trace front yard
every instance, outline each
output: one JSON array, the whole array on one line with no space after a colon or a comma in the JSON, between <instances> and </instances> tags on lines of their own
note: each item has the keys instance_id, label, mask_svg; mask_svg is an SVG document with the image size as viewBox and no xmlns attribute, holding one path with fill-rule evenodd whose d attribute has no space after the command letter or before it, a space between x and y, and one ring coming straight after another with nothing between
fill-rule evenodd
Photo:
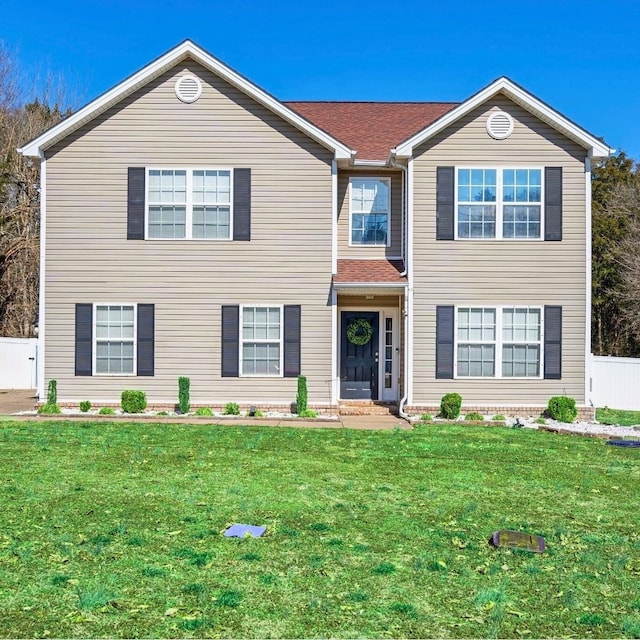
<instances>
[{"instance_id":1,"label":"front yard","mask_svg":"<svg viewBox=\"0 0 640 640\"><path fill-rule=\"evenodd\" d=\"M519 429L440 425L393 432L224 426L76 422L20 423L0 421L0 635L4 637L311 637L541 637L545 636L640 637L640 530L638 526L639 450L608 447L602 441ZM493 549L486 542L493 531L504 527L544 535L549 549L542 555ZM220 532L232 522L269 525L267 538L227 540Z\"/></svg>"}]
</instances>

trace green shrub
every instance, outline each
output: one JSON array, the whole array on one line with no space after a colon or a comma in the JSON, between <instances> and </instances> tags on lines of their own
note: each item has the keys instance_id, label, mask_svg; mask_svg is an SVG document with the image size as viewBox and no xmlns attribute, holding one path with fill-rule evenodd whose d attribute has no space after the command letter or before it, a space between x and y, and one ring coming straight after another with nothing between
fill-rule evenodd
<instances>
[{"instance_id":1,"label":"green shrub","mask_svg":"<svg viewBox=\"0 0 640 640\"><path fill-rule=\"evenodd\" d=\"M234 402L228 402L225 406L224 411L224 415L240 415L240 409L238 404Z\"/></svg>"},{"instance_id":2,"label":"green shrub","mask_svg":"<svg viewBox=\"0 0 640 640\"><path fill-rule=\"evenodd\" d=\"M190 379L187 377L182 377L182 376L178 378L178 385L179 389L178 396L178 405L180 413L185 414L189 413L190 407Z\"/></svg>"},{"instance_id":3,"label":"green shrub","mask_svg":"<svg viewBox=\"0 0 640 640\"><path fill-rule=\"evenodd\" d=\"M155 415L160 416L167 416L169 415L167 411L160 411Z\"/></svg>"},{"instance_id":4,"label":"green shrub","mask_svg":"<svg viewBox=\"0 0 640 640\"><path fill-rule=\"evenodd\" d=\"M91 408L92 407L92 403L90 401L86 400L85 401L81 401L79 405L80 411L84 413L88 412Z\"/></svg>"},{"instance_id":5,"label":"green shrub","mask_svg":"<svg viewBox=\"0 0 640 640\"><path fill-rule=\"evenodd\" d=\"M257 409L256 410L254 413L254 417L264 417L264 414L261 410Z\"/></svg>"},{"instance_id":6,"label":"green shrub","mask_svg":"<svg viewBox=\"0 0 640 640\"><path fill-rule=\"evenodd\" d=\"M121 394L121 407L124 413L141 413L147 408L147 400L145 392L137 390L124 390Z\"/></svg>"},{"instance_id":7,"label":"green shrub","mask_svg":"<svg viewBox=\"0 0 640 640\"><path fill-rule=\"evenodd\" d=\"M111 407L101 407L98 411L99 416L100 415L115 415L115 410Z\"/></svg>"},{"instance_id":8,"label":"green shrub","mask_svg":"<svg viewBox=\"0 0 640 640\"><path fill-rule=\"evenodd\" d=\"M492 421L496 421L497 422L499 421L504 422L506 421L506 417L503 415L501 414L497 414L492 417Z\"/></svg>"},{"instance_id":9,"label":"green shrub","mask_svg":"<svg viewBox=\"0 0 640 640\"><path fill-rule=\"evenodd\" d=\"M484 416L480 414L477 412L471 412L467 414L466 414L464 419L466 420L464 421L484 421Z\"/></svg>"},{"instance_id":10,"label":"green shrub","mask_svg":"<svg viewBox=\"0 0 640 640\"><path fill-rule=\"evenodd\" d=\"M555 420L567 423L573 423L576 419L578 414L575 399L567 396L557 396L550 398L547 409L550 416Z\"/></svg>"},{"instance_id":11,"label":"green shrub","mask_svg":"<svg viewBox=\"0 0 640 640\"><path fill-rule=\"evenodd\" d=\"M460 412L462 401L460 394L456 393L448 393L443 396L441 400L440 410L440 414L442 418L453 420L457 419L460 414Z\"/></svg>"},{"instance_id":12,"label":"green shrub","mask_svg":"<svg viewBox=\"0 0 640 640\"><path fill-rule=\"evenodd\" d=\"M432 415L428 413L424 413L421 417L421 421L426 422L430 422L433 420L433 416Z\"/></svg>"},{"instance_id":13,"label":"green shrub","mask_svg":"<svg viewBox=\"0 0 640 640\"><path fill-rule=\"evenodd\" d=\"M48 384L47 400L46 405L53 405L57 404L57 380L50 380Z\"/></svg>"},{"instance_id":14,"label":"green shrub","mask_svg":"<svg viewBox=\"0 0 640 640\"><path fill-rule=\"evenodd\" d=\"M540 416L535 419L535 423L538 424L544 425L548 423L547 422L545 418L541 416Z\"/></svg>"},{"instance_id":15,"label":"green shrub","mask_svg":"<svg viewBox=\"0 0 640 640\"><path fill-rule=\"evenodd\" d=\"M316 418L318 414L317 413L316 411L310 409L306 409L302 412L298 411L298 416L302 418Z\"/></svg>"},{"instance_id":16,"label":"green shrub","mask_svg":"<svg viewBox=\"0 0 640 640\"><path fill-rule=\"evenodd\" d=\"M195 412L196 417L197 416L206 416L208 417L213 416L213 411L208 407L199 407Z\"/></svg>"},{"instance_id":17,"label":"green shrub","mask_svg":"<svg viewBox=\"0 0 640 640\"><path fill-rule=\"evenodd\" d=\"M55 403L47 402L38 409L38 414L60 414L61 410L59 406Z\"/></svg>"},{"instance_id":18,"label":"green shrub","mask_svg":"<svg viewBox=\"0 0 640 640\"><path fill-rule=\"evenodd\" d=\"M297 414L301 416L308 409L307 402L308 398L307 385L307 380L305 376L298 376L297 381L296 409Z\"/></svg>"}]
</instances>

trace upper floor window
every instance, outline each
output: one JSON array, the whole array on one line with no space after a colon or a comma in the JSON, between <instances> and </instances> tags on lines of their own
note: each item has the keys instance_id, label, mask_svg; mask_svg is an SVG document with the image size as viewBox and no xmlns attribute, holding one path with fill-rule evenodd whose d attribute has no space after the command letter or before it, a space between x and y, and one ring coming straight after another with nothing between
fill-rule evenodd
<instances>
[{"instance_id":1,"label":"upper floor window","mask_svg":"<svg viewBox=\"0 0 640 640\"><path fill-rule=\"evenodd\" d=\"M232 216L232 178L230 169L148 169L147 204L148 208L147 237L153 239L227 239L231 238Z\"/></svg>"},{"instance_id":2,"label":"upper floor window","mask_svg":"<svg viewBox=\"0 0 640 640\"><path fill-rule=\"evenodd\" d=\"M462 239L502 239L542 239L542 169L536 168L458 168L457 173L457 238Z\"/></svg>"},{"instance_id":3,"label":"upper floor window","mask_svg":"<svg viewBox=\"0 0 640 640\"><path fill-rule=\"evenodd\" d=\"M389 246L390 242L390 178L350 178L350 245L366 245Z\"/></svg>"}]
</instances>

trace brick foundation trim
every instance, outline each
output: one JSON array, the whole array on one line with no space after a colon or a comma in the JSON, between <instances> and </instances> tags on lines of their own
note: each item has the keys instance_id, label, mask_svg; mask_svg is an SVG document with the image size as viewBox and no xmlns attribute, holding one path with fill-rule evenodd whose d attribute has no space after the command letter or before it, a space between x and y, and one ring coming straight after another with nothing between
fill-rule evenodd
<instances>
[{"instance_id":1,"label":"brick foundation trim","mask_svg":"<svg viewBox=\"0 0 640 640\"><path fill-rule=\"evenodd\" d=\"M536 418L536 417L545 416L546 406L511 406L501 405L489 406L463 405L461 409L461 416L467 413L476 412L486 416L503 415L507 417ZM440 405L411 405L404 408L404 412L412 415L420 415L426 413L436 416L440 410ZM578 421L593 422L595 419L595 408L590 406L578 406Z\"/></svg>"}]
</instances>

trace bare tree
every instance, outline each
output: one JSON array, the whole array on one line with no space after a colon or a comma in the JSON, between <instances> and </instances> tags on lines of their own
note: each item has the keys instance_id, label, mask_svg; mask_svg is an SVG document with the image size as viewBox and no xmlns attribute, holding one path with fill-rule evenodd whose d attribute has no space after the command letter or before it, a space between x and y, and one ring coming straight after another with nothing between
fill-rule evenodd
<instances>
[{"instance_id":1,"label":"bare tree","mask_svg":"<svg viewBox=\"0 0 640 640\"><path fill-rule=\"evenodd\" d=\"M38 306L39 278L39 196L40 180L38 163L17 153L16 148L38 135L61 119L63 115L59 106L49 107L47 100L35 100L28 104L18 104L19 89L21 85L18 70L6 48L0 44L0 336L27 337L33 335Z\"/></svg>"}]
</instances>

